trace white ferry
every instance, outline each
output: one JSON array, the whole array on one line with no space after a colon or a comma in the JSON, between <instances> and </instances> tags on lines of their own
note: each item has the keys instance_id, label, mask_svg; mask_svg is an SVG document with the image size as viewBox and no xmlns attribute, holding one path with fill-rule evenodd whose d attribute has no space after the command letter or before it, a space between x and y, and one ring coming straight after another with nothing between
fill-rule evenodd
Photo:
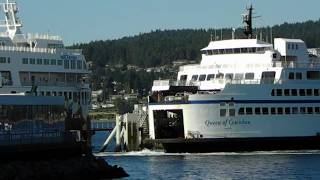
<instances>
[{"instance_id":1,"label":"white ferry","mask_svg":"<svg viewBox=\"0 0 320 180\"><path fill-rule=\"evenodd\" d=\"M58 36L23 34L21 30L22 24L17 15L19 11L17 4L8 1L0 4L1 9L5 16L4 20L0 22L0 27L5 28L5 32L0 33L0 94L6 94L25 93L31 91L38 96L60 96L65 97L69 107L73 109L73 113L80 112L76 110L81 107L83 117L87 118L90 105L91 90L86 76L91 72L88 69L87 64L81 50L74 50L65 48L62 39Z\"/></svg>"},{"instance_id":2,"label":"white ferry","mask_svg":"<svg viewBox=\"0 0 320 180\"><path fill-rule=\"evenodd\" d=\"M150 139L154 142L162 143L166 152L195 152L234 151L273 150L320 149L320 65L318 59L309 57L306 45L301 39L295 39L275 38L272 44L256 39L252 39L252 7L249 7L244 17L246 39L236 39L211 41L208 46L202 49L202 59L200 64L187 65L180 67L176 81L166 80L158 80L154 81L148 107Z\"/></svg>"}]
</instances>

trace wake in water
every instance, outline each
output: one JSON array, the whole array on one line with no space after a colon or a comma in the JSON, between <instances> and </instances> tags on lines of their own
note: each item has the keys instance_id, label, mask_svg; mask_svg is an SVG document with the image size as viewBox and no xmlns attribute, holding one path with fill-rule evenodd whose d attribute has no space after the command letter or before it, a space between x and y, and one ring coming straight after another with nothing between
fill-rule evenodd
<instances>
[{"instance_id":1,"label":"wake in water","mask_svg":"<svg viewBox=\"0 0 320 180\"><path fill-rule=\"evenodd\" d=\"M204 153L164 153L166 152L160 150L156 151L154 150L144 149L140 151L124 152L110 152L94 153L94 155L98 157L113 156L196 156L240 156L261 155L289 155L294 154L299 155L299 154L303 155L308 154L320 154L320 150L302 150L274 151L264 151L244 152L224 152Z\"/></svg>"}]
</instances>

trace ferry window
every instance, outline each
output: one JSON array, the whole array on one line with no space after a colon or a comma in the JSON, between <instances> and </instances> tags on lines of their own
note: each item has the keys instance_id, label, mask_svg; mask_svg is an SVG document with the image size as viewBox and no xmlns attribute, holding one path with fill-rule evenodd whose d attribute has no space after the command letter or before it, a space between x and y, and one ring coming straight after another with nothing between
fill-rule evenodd
<instances>
[{"instance_id":1,"label":"ferry window","mask_svg":"<svg viewBox=\"0 0 320 180\"><path fill-rule=\"evenodd\" d=\"M42 90L40 94L42 95L40 96L42 96L46 95L45 94Z\"/></svg>"},{"instance_id":2,"label":"ferry window","mask_svg":"<svg viewBox=\"0 0 320 180\"><path fill-rule=\"evenodd\" d=\"M261 114L261 109L258 107L256 107L255 110L255 114Z\"/></svg>"},{"instance_id":3,"label":"ferry window","mask_svg":"<svg viewBox=\"0 0 320 180\"><path fill-rule=\"evenodd\" d=\"M181 75L180 77L180 81L186 81L187 79L187 75Z\"/></svg>"},{"instance_id":4,"label":"ferry window","mask_svg":"<svg viewBox=\"0 0 320 180\"><path fill-rule=\"evenodd\" d=\"M235 103L234 102L230 102L228 103L229 107L234 107Z\"/></svg>"},{"instance_id":5,"label":"ferry window","mask_svg":"<svg viewBox=\"0 0 320 180\"><path fill-rule=\"evenodd\" d=\"M292 110L292 114L298 114L298 107L293 107Z\"/></svg>"},{"instance_id":6,"label":"ferry window","mask_svg":"<svg viewBox=\"0 0 320 180\"><path fill-rule=\"evenodd\" d=\"M197 81L198 77L198 75L193 75L191 79L191 81Z\"/></svg>"},{"instance_id":7,"label":"ferry window","mask_svg":"<svg viewBox=\"0 0 320 180\"><path fill-rule=\"evenodd\" d=\"M30 58L29 61L30 64L35 64L35 59L34 58Z\"/></svg>"},{"instance_id":8,"label":"ferry window","mask_svg":"<svg viewBox=\"0 0 320 180\"><path fill-rule=\"evenodd\" d=\"M22 61L23 64L28 64L28 58L23 58Z\"/></svg>"},{"instance_id":9,"label":"ferry window","mask_svg":"<svg viewBox=\"0 0 320 180\"><path fill-rule=\"evenodd\" d=\"M263 107L262 110L262 112L264 115L269 114L269 109L267 107Z\"/></svg>"},{"instance_id":10,"label":"ferry window","mask_svg":"<svg viewBox=\"0 0 320 180\"><path fill-rule=\"evenodd\" d=\"M246 48L241 48L241 53L247 53L248 51L248 49Z\"/></svg>"},{"instance_id":11,"label":"ferry window","mask_svg":"<svg viewBox=\"0 0 320 180\"><path fill-rule=\"evenodd\" d=\"M284 89L284 95L286 96L290 96L290 90L288 89Z\"/></svg>"},{"instance_id":12,"label":"ferry window","mask_svg":"<svg viewBox=\"0 0 320 180\"><path fill-rule=\"evenodd\" d=\"M225 106L227 104L225 102L221 102L220 105L221 106Z\"/></svg>"},{"instance_id":13,"label":"ferry window","mask_svg":"<svg viewBox=\"0 0 320 180\"><path fill-rule=\"evenodd\" d=\"M307 96L312 96L312 89L306 89L306 92Z\"/></svg>"},{"instance_id":14,"label":"ferry window","mask_svg":"<svg viewBox=\"0 0 320 180\"><path fill-rule=\"evenodd\" d=\"M304 107L300 107L300 114L305 114L306 112L306 108Z\"/></svg>"},{"instance_id":15,"label":"ferry window","mask_svg":"<svg viewBox=\"0 0 320 180\"><path fill-rule=\"evenodd\" d=\"M9 71L1 71L2 80L2 84L5 85L9 86L13 85L11 74L11 72Z\"/></svg>"},{"instance_id":16,"label":"ferry window","mask_svg":"<svg viewBox=\"0 0 320 180\"><path fill-rule=\"evenodd\" d=\"M276 95L278 96L282 96L282 89L276 89Z\"/></svg>"},{"instance_id":17,"label":"ferry window","mask_svg":"<svg viewBox=\"0 0 320 180\"><path fill-rule=\"evenodd\" d=\"M64 94L62 92L58 92L58 96L62 96Z\"/></svg>"},{"instance_id":18,"label":"ferry window","mask_svg":"<svg viewBox=\"0 0 320 180\"><path fill-rule=\"evenodd\" d=\"M235 48L234 51L235 55L236 54L240 53L240 48Z\"/></svg>"},{"instance_id":19,"label":"ferry window","mask_svg":"<svg viewBox=\"0 0 320 180\"><path fill-rule=\"evenodd\" d=\"M0 57L0 63L6 63L6 58L4 57Z\"/></svg>"},{"instance_id":20,"label":"ferry window","mask_svg":"<svg viewBox=\"0 0 320 180\"><path fill-rule=\"evenodd\" d=\"M307 79L312 80L316 80L320 79L320 72L318 71L307 71Z\"/></svg>"},{"instance_id":21,"label":"ferry window","mask_svg":"<svg viewBox=\"0 0 320 180\"><path fill-rule=\"evenodd\" d=\"M69 69L69 61L68 60L64 60L64 67L65 69Z\"/></svg>"},{"instance_id":22,"label":"ferry window","mask_svg":"<svg viewBox=\"0 0 320 180\"><path fill-rule=\"evenodd\" d=\"M51 63L49 64L53 65L56 65L56 60L55 59L51 59Z\"/></svg>"},{"instance_id":23,"label":"ferry window","mask_svg":"<svg viewBox=\"0 0 320 180\"><path fill-rule=\"evenodd\" d=\"M286 48L290 49L291 45L292 44L288 44L288 47Z\"/></svg>"},{"instance_id":24,"label":"ferry window","mask_svg":"<svg viewBox=\"0 0 320 180\"><path fill-rule=\"evenodd\" d=\"M254 73L245 73L245 79L250 80L250 79L254 79Z\"/></svg>"},{"instance_id":25,"label":"ferry window","mask_svg":"<svg viewBox=\"0 0 320 180\"><path fill-rule=\"evenodd\" d=\"M312 114L313 112L313 107L307 107L307 110L308 114Z\"/></svg>"},{"instance_id":26,"label":"ferry window","mask_svg":"<svg viewBox=\"0 0 320 180\"><path fill-rule=\"evenodd\" d=\"M48 90L46 93L46 96L50 96L51 94L50 90L49 92Z\"/></svg>"},{"instance_id":27,"label":"ferry window","mask_svg":"<svg viewBox=\"0 0 320 180\"><path fill-rule=\"evenodd\" d=\"M49 65L49 59L44 59L44 65Z\"/></svg>"},{"instance_id":28,"label":"ferry window","mask_svg":"<svg viewBox=\"0 0 320 180\"><path fill-rule=\"evenodd\" d=\"M273 53L273 59L276 59L277 58L277 54L275 53Z\"/></svg>"},{"instance_id":29,"label":"ferry window","mask_svg":"<svg viewBox=\"0 0 320 180\"><path fill-rule=\"evenodd\" d=\"M87 66L85 61L83 61L83 69L87 69Z\"/></svg>"},{"instance_id":30,"label":"ferry window","mask_svg":"<svg viewBox=\"0 0 320 180\"><path fill-rule=\"evenodd\" d=\"M266 72L262 72L261 81L262 84L272 84L274 81L276 72L274 71L264 71Z\"/></svg>"},{"instance_id":31,"label":"ferry window","mask_svg":"<svg viewBox=\"0 0 320 180\"><path fill-rule=\"evenodd\" d=\"M246 107L246 114L250 114L251 116L252 112L252 108L248 107Z\"/></svg>"},{"instance_id":32,"label":"ferry window","mask_svg":"<svg viewBox=\"0 0 320 180\"><path fill-rule=\"evenodd\" d=\"M55 92L52 92L53 97L54 96L57 96L57 92L53 91Z\"/></svg>"},{"instance_id":33,"label":"ferry window","mask_svg":"<svg viewBox=\"0 0 320 180\"><path fill-rule=\"evenodd\" d=\"M63 61L62 60L58 60L57 63L57 64L61 66L63 63Z\"/></svg>"},{"instance_id":34,"label":"ferry window","mask_svg":"<svg viewBox=\"0 0 320 180\"><path fill-rule=\"evenodd\" d=\"M212 50L208 50L208 55L212 55L213 54Z\"/></svg>"},{"instance_id":35,"label":"ferry window","mask_svg":"<svg viewBox=\"0 0 320 180\"><path fill-rule=\"evenodd\" d=\"M292 72L290 72L288 78L288 79L293 80L294 78L294 73Z\"/></svg>"},{"instance_id":36,"label":"ferry window","mask_svg":"<svg viewBox=\"0 0 320 180\"><path fill-rule=\"evenodd\" d=\"M235 109L229 109L229 116L235 116Z\"/></svg>"},{"instance_id":37,"label":"ferry window","mask_svg":"<svg viewBox=\"0 0 320 180\"><path fill-rule=\"evenodd\" d=\"M208 74L206 81L207 80L208 81L212 79L214 79L215 75L213 74Z\"/></svg>"},{"instance_id":38,"label":"ferry window","mask_svg":"<svg viewBox=\"0 0 320 180\"><path fill-rule=\"evenodd\" d=\"M296 74L295 72L296 78L296 79L301 80L302 78L302 73L301 72L297 72Z\"/></svg>"},{"instance_id":39,"label":"ferry window","mask_svg":"<svg viewBox=\"0 0 320 180\"><path fill-rule=\"evenodd\" d=\"M225 54L225 49L219 49L219 54Z\"/></svg>"},{"instance_id":40,"label":"ferry window","mask_svg":"<svg viewBox=\"0 0 320 180\"><path fill-rule=\"evenodd\" d=\"M276 90L272 89L271 94L271 96L275 96L275 91Z\"/></svg>"},{"instance_id":41,"label":"ferry window","mask_svg":"<svg viewBox=\"0 0 320 180\"><path fill-rule=\"evenodd\" d=\"M40 65L42 64L42 59L37 59L37 64Z\"/></svg>"},{"instance_id":42,"label":"ferry window","mask_svg":"<svg viewBox=\"0 0 320 180\"><path fill-rule=\"evenodd\" d=\"M276 114L276 108L272 107L271 108L270 110L271 114Z\"/></svg>"},{"instance_id":43,"label":"ferry window","mask_svg":"<svg viewBox=\"0 0 320 180\"><path fill-rule=\"evenodd\" d=\"M75 60L71 60L71 69L76 69L76 61Z\"/></svg>"},{"instance_id":44,"label":"ferry window","mask_svg":"<svg viewBox=\"0 0 320 180\"><path fill-rule=\"evenodd\" d=\"M283 108L282 107L278 107L277 110L278 114L283 114Z\"/></svg>"},{"instance_id":45,"label":"ferry window","mask_svg":"<svg viewBox=\"0 0 320 180\"><path fill-rule=\"evenodd\" d=\"M314 96L319 96L319 89L314 89Z\"/></svg>"},{"instance_id":46,"label":"ferry window","mask_svg":"<svg viewBox=\"0 0 320 180\"><path fill-rule=\"evenodd\" d=\"M299 95L301 96L305 96L305 89L299 89Z\"/></svg>"},{"instance_id":47,"label":"ferry window","mask_svg":"<svg viewBox=\"0 0 320 180\"><path fill-rule=\"evenodd\" d=\"M240 115L244 115L244 108L239 108L238 114Z\"/></svg>"},{"instance_id":48,"label":"ferry window","mask_svg":"<svg viewBox=\"0 0 320 180\"><path fill-rule=\"evenodd\" d=\"M315 112L316 114L320 114L320 107L315 107Z\"/></svg>"},{"instance_id":49,"label":"ferry window","mask_svg":"<svg viewBox=\"0 0 320 180\"><path fill-rule=\"evenodd\" d=\"M10 63L10 57L7 58L7 63L11 64Z\"/></svg>"},{"instance_id":50,"label":"ferry window","mask_svg":"<svg viewBox=\"0 0 320 180\"><path fill-rule=\"evenodd\" d=\"M234 79L233 78L233 74L231 73L226 73L225 75L225 79L230 80Z\"/></svg>"},{"instance_id":51,"label":"ferry window","mask_svg":"<svg viewBox=\"0 0 320 180\"><path fill-rule=\"evenodd\" d=\"M289 107L285 107L285 114L291 114L291 108Z\"/></svg>"},{"instance_id":52,"label":"ferry window","mask_svg":"<svg viewBox=\"0 0 320 180\"><path fill-rule=\"evenodd\" d=\"M226 49L226 54L232 54L233 52L233 50L231 49Z\"/></svg>"},{"instance_id":53,"label":"ferry window","mask_svg":"<svg viewBox=\"0 0 320 180\"><path fill-rule=\"evenodd\" d=\"M223 73L219 73L216 75L216 79L221 79L225 76L224 75Z\"/></svg>"},{"instance_id":54,"label":"ferry window","mask_svg":"<svg viewBox=\"0 0 320 180\"><path fill-rule=\"evenodd\" d=\"M243 73L237 73L236 72L235 77L234 79L239 80L243 79L244 75Z\"/></svg>"},{"instance_id":55,"label":"ferry window","mask_svg":"<svg viewBox=\"0 0 320 180\"><path fill-rule=\"evenodd\" d=\"M82 69L82 61L77 61L77 69Z\"/></svg>"},{"instance_id":56,"label":"ferry window","mask_svg":"<svg viewBox=\"0 0 320 180\"><path fill-rule=\"evenodd\" d=\"M226 115L226 109L220 109L220 115L221 117L225 117Z\"/></svg>"},{"instance_id":57,"label":"ferry window","mask_svg":"<svg viewBox=\"0 0 320 180\"><path fill-rule=\"evenodd\" d=\"M203 74L199 76L199 81L204 81L206 78L206 76L207 75Z\"/></svg>"},{"instance_id":58,"label":"ferry window","mask_svg":"<svg viewBox=\"0 0 320 180\"><path fill-rule=\"evenodd\" d=\"M297 96L297 89L291 89L291 95L293 96Z\"/></svg>"}]
</instances>

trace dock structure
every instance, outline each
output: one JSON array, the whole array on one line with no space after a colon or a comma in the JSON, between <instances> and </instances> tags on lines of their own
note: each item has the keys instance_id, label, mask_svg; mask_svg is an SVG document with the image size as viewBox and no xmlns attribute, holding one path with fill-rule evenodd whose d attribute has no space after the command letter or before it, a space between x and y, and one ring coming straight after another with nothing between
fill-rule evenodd
<instances>
[{"instance_id":1,"label":"dock structure","mask_svg":"<svg viewBox=\"0 0 320 180\"><path fill-rule=\"evenodd\" d=\"M105 151L107 147L111 142L114 137L116 140L116 145L115 150L116 152L125 151L136 151L140 150L141 145L143 137L147 134L148 134L147 129L148 125L147 118L147 113L146 108L145 108L141 105L135 105L135 110L131 113L127 113L123 115L117 115L116 117L116 121L115 126L108 137L106 139L102 146L101 145L100 152L101 152Z\"/></svg>"}]
</instances>

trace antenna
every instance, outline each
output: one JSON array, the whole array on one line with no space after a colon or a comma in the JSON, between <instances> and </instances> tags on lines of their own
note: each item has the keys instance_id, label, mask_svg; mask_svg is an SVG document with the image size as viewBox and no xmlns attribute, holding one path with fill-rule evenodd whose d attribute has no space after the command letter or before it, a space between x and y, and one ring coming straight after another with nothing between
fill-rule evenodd
<instances>
[{"instance_id":1,"label":"antenna","mask_svg":"<svg viewBox=\"0 0 320 180\"><path fill-rule=\"evenodd\" d=\"M232 28L232 39L235 39L235 28Z\"/></svg>"},{"instance_id":2,"label":"antenna","mask_svg":"<svg viewBox=\"0 0 320 180\"><path fill-rule=\"evenodd\" d=\"M215 41L217 39L216 30L215 28Z\"/></svg>"},{"instance_id":3,"label":"antenna","mask_svg":"<svg viewBox=\"0 0 320 180\"><path fill-rule=\"evenodd\" d=\"M250 7L246 7L246 11L247 10L245 14L242 14L244 26L244 33L247 37L249 39L253 38L253 34L252 21L253 18L257 18L261 16L252 17L254 16L252 16L253 12L253 8L251 4Z\"/></svg>"},{"instance_id":4,"label":"antenna","mask_svg":"<svg viewBox=\"0 0 320 180\"><path fill-rule=\"evenodd\" d=\"M272 45L273 43L273 39L272 26L271 27L270 32L270 37L271 41L270 41Z\"/></svg>"}]
</instances>

